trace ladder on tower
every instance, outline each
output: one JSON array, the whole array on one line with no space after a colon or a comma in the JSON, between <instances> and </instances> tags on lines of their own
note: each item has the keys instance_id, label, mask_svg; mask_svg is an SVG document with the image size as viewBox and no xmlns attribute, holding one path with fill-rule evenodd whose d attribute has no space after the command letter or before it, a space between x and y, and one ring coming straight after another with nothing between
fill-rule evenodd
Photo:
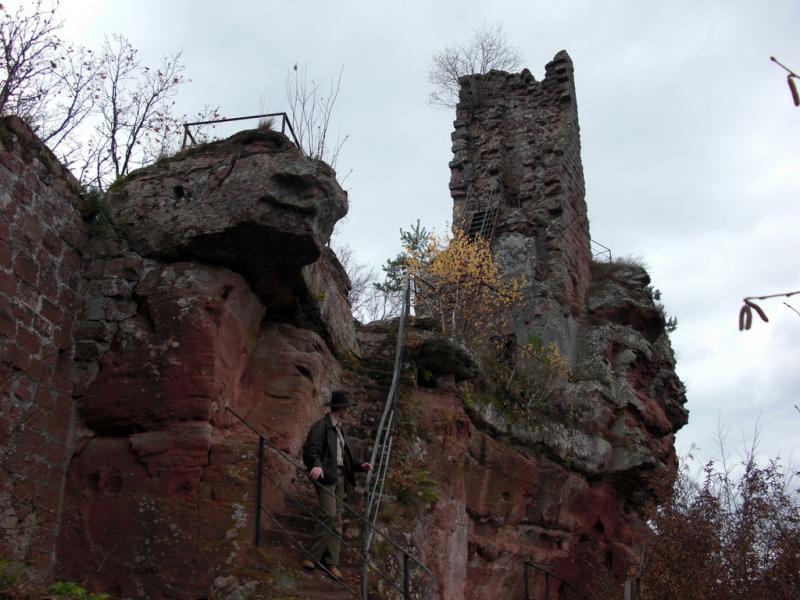
<instances>
[{"instance_id":1,"label":"ladder on tower","mask_svg":"<svg viewBox=\"0 0 800 600\"><path fill-rule=\"evenodd\" d=\"M484 209L473 211L466 234L471 238L482 237L488 241L490 241L494 232L494 228L498 212L497 207L488 207Z\"/></svg>"}]
</instances>

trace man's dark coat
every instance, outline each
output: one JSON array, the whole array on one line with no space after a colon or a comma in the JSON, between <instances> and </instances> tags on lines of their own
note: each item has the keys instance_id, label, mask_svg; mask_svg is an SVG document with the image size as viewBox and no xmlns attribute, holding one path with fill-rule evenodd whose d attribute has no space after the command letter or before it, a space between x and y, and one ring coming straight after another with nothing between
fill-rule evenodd
<instances>
[{"instance_id":1,"label":"man's dark coat","mask_svg":"<svg viewBox=\"0 0 800 600\"><path fill-rule=\"evenodd\" d=\"M321 467L323 471L323 477L317 480L323 485L331 485L336 483L338 476L336 460L337 438L336 430L329 414L312 425L303 448L303 461L308 471L315 467ZM343 472L346 484L355 487L354 471L364 471L360 463L354 462L344 431L342 431L344 441Z\"/></svg>"}]
</instances>

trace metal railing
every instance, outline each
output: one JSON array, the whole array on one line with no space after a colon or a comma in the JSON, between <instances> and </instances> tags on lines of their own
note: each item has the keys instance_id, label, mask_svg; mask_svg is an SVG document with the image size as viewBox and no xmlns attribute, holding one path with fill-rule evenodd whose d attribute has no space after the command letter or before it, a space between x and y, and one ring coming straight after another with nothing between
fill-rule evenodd
<instances>
[{"instance_id":1,"label":"metal railing","mask_svg":"<svg viewBox=\"0 0 800 600\"><path fill-rule=\"evenodd\" d=\"M376 564L368 560L368 555L351 544L341 535L324 523L312 508L305 505L283 486L269 475L264 466L265 450L269 449L306 477L306 469L289 455L275 445L234 410L226 406L227 411L259 437L259 447L257 461L255 509L255 545L259 546L261 542L261 516L262 512L268 516L275 526L291 539L293 544L313 561L313 557L305 546L274 517L262 504L264 481L270 482L290 503L299 508L310 518L337 538L347 550L352 551L390 587L403 595L404 600L411 600L411 568L416 565L422 572L422 577L428 582L421 598L428 599L435 580L433 574L406 549L388 536L374 527L358 510L346 503L341 503L343 510L357 519L365 529L377 535L386 543L403 555L403 580L399 586L390 574L378 568ZM343 581L335 577L324 565L317 563L320 568L353 597L363 600L367 600L367 596L360 593ZM335 495L316 483L317 490L330 495Z\"/></svg>"},{"instance_id":2,"label":"metal railing","mask_svg":"<svg viewBox=\"0 0 800 600\"><path fill-rule=\"evenodd\" d=\"M612 254L610 248L590 238L591 249L592 255L592 259L600 257L608 261L612 261Z\"/></svg>"},{"instance_id":3,"label":"metal railing","mask_svg":"<svg viewBox=\"0 0 800 600\"><path fill-rule=\"evenodd\" d=\"M255 119L265 119L275 117L281 117L281 133L285 135L288 130L296 147L303 153L302 145L299 142L286 112L281 112L277 113L270 113L231 118L225 118L212 120L184 123L183 128L184 132L181 149L185 148L187 144L187 140L191 140L191 146L197 143L189 128L192 126L199 126L212 124Z\"/></svg>"},{"instance_id":4,"label":"metal railing","mask_svg":"<svg viewBox=\"0 0 800 600\"><path fill-rule=\"evenodd\" d=\"M525 560L523 563L524 581L524 600L551 600L551 589L554 581L557 585L556 591L558 600L571 600L575 599L584 600L592 600L590 596L579 590L572 584L558 576L550 572L550 566ZM529 582L531 568L534 572L544 576L544 597L537 595L535 599L530 596L530 584Z\"/></svg>"}]
</instances>

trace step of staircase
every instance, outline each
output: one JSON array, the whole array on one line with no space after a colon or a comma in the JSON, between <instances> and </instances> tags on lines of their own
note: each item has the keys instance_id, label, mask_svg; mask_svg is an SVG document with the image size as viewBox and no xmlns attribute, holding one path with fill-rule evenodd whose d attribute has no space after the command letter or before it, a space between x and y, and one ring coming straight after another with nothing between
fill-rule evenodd
<instances>
[{"instance_id":1,"label":"step of staircase","mask_svg":"<svg viewBox=\"0 0 800 600\"><path fill-rule=\"evenodd\" d=\"M281 513L274 516L286 530L277 529L271 521L272 528L265 529L262 535L262 550L270 556L279 556L284 570L290 572L293 590L284 597L294 600L351 600L355 597L344 589L326 573L319 568L309 572L300 565L308 556L299 545L308 546L311 542L314 523L311 518L291 513ZM361 566L360 562L352 550L342 547L342 563L339 568L348 587L357 592L360 588ZM345 537L348 542L354 545L359 534L350 523L345 522Z\"/></svg>"}]
</instances>

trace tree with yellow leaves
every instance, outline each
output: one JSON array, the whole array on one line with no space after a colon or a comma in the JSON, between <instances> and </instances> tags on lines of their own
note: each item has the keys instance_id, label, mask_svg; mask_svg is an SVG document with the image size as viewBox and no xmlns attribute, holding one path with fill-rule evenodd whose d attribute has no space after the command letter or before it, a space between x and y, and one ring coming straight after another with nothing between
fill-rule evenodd
<instances>
[{"instance_id":1,"label":"tree with yellow leaves","mask_svg":"<svg viewBox=\"0 0 800 600\"><path fill-rule=\"evenodd\" d=\"M424 252L408 252L407 267L417 283L417 310L435 317L443 333L474 345L479 345L505 331L510 307L522 299L521 291L524 281L503 279L500 268L494 259L488 241L482 238L471 238L458 229L451 238L442 238L432 235Z\"/></svg>"}]
</instances>

